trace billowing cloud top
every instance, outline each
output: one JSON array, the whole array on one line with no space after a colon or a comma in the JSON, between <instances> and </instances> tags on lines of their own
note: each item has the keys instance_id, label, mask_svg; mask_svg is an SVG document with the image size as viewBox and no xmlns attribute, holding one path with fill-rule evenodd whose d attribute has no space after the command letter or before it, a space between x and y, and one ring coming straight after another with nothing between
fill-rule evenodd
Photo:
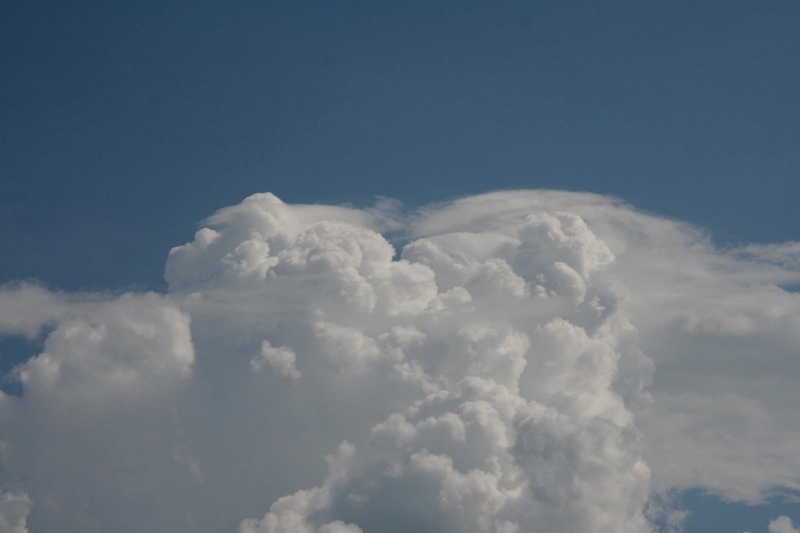
<instances>
[{"instance_id":1,"label":"billowing cloud top","mask_svg":"<svg viewBox=\"0 0 800 533\"><path fill-rule=\"evenodd\" d=\"M800 418L794 408L800 375L800 295L785 288L798 282L797 244L755 246L721 252L690 226L641 213L606 196L548 191L512 191L471 197L404 215L389 201L370 209L285 204L272 194L257 194L210 217L191 242L171 250L166 267L169 294L84 295L53 293L35 285L9 285L0 291L0 334L44 339L43 351L14 369L22 395L0 394L0 525L3 531L393 532L402 531L647 533L657 531L656 523L680 524L659 502L672 491L696 486L734 500L755 502L777 491L800 491ZM381 233L387 229L407 242L400 252Z\"/></svg>"}]
</instances>

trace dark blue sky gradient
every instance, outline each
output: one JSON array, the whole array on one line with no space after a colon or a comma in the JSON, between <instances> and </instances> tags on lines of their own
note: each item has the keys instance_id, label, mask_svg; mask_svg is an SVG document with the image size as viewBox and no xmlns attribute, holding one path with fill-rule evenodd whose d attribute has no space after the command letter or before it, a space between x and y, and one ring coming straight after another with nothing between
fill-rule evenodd
<instances>
[{"instance_id":1,"label":"dark blue sky gradient","mask_svg":"<svg viewBox=\"0 0 800 533\"><path fill-rule=\"evenodd\" d=\"M1 62L0 123L0 280L35 277L56 288L162 287L163 262L170 247L188 241L199 219L254 192L271 190L288 202L371 202L374 194L398 198L409 206L499 188L542 187L615 194L639 207L708 227L719 242L800 240L796 203L800 190L800 4L794 2L450 2L69 2L5 1L0 8Z\"/></svg>"}]
</instances>

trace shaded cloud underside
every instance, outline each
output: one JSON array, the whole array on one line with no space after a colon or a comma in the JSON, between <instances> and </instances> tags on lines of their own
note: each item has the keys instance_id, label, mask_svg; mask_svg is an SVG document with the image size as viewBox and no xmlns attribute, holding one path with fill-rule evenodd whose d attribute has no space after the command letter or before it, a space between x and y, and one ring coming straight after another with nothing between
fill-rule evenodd
<instances>
[{"instance_id":1,"label":"shaded cloud underside","mask_svg":"<svg viewBox=\"0 0 800 533\"><path fill-rule=\"evenodd\" d=\"M0 395L0 530L124 531L169 530L261 532L453 531L476 532L655 532L654 497L687 488L702 488L734 501L757 502L777 491L800 491L800 418L796 411L800 358L800 295L785 289L799 282L796 243L720 251L691 226L641 213L606 196L550 191L512 191L471 197L404 215L389 201L370 209L285 204L271 194L257 194L210 217L192 242L172 249L165 268L170 293L114 296L54 293L33 285L7 285L0 292L0 334L34 338L47 332L42 352L14 369L23 395ZM399 256L380 231L403 233L408 241ZM783 516L769 525L771 531L792 531Z\"/></svg>"}]
</instances>

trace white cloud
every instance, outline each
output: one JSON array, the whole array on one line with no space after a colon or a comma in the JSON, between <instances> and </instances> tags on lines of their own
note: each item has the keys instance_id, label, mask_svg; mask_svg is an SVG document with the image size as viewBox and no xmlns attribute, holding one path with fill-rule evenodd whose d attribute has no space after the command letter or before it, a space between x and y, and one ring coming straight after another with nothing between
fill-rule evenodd
<instances>
[{"instance_id":1,"label":"white cloud","mask_svg":"<svg viewBox=\"0 0 800 533\"><path fill-rule=\"evenodd\" d=\"M26 283L11 283L0 288L0 335L21 335L31 338L35 337L44 326L51 325L68 311L69 305L61 295L54 294L42 287Z\"/></svg>"},{"instance_id":2,"label":"white cloud","mask_svg":"<svg viewBox=\"0 0 800 533\"><path fill-rule=\"evenodd\" d=\"M597 195L515 191L467 198L433 210L413 224L417 235L485 228L508 235L515 221L525 220L528 211L567 212L576 213L616 256L613 265L607 268L607 278L618 281L620 302L611 304L635 326L636 349L643 349L655 365L654 383L647 389L654 402L637 413L637 424L645 435L645 457L653 472L654 489L662 492L671 488L704 487L733 500L760 502L774 486L800 490L800 460L790 451L800 446L800 425L791 391L795 390L800 374L796 355L800 348L800 294L779 288L798 284L797 243L752 246L726 251L715 250L705 235L682 223L643 214L615 201ZM622 359L620 371L624 373L627 363ZM648 364L639 360L633 367Z\"/></svg>"},{"instance_id":3,"label":"white cloud","mask_svg":"<svg viewBox=\"0 0 800 533\"><path fill-rule=\"evenodd\" d=\"M264 364L268 364L281 375L290 377L294 379L300 379L301 373L295 368L296 354L292 349L284 346L278 347L273 347L268 340L262 341L260 357L255 357L251 360L251 364L256 371L261 370Z\"/></svg>"},{"instance_id":4,"label":"white cloud","mask_svg":"<svg viewBox=\"0 0 800 533\"><path fill-rule=\"evenodd\" d=\"M20 493L2 492L0 495L0 532L5 533L27 533L26 521L31 509L31 500L26 493Z\"/></svg>"},{"instance_id":5,"label":"white cloud","mask_svg":"<svg viewBox=\"0 0 800 533\"><path fill-rule=\"evenodd\" d=\"M800 377L800 296L779 288L800 281L791 245L720 251L689 226L641 213L603 196L548 191L515 191L468 198L405 216L387 201L371 209L286 205L271 194L255 195L210 217L192 242L172 249L166 265L170 294L66 295L23 284L0 288L0 334L37 336L48 327L43 352L17 368L23 396L0 395L0 485L16 489L0 517L20 528L82 532L167 530L264 532L453 531L651 532L645 511L666 491L696 486L735 500L758 501L776 487L800 489L800 424L793 395ZM399 257L380 231L405 228L410 238ZM686 514L662 508L676 532Z\"/></svg>"},{"instance_id":6,"label":"white cloud","mask_svg":"<svg viewBox=\"0 0 800 533\"><path fill-rule=\"evenodd\" d=\"M792 521L789 517L782 515L776 519L771 521L768 527L769 533L800 533L798 529L794 527Z\"/></svg>"},{"instance_id":7,"label":"white cloud","mask_svg":"<svg viewBox=\"0 0 800 533\"><path fill-rule=\"evenodd\" d=\"M170 477L180 477L189 468L173 460L171 450L180 440L173 432L172 406L179 389L191 376L194 354L189 332L189 318L172 301L154 294L127 294L117 298L76 302L46 339L43 352L27 361L17 371L25 391L21 398L0 394L0 439L3 445L3 484L24 487L34 506L27 525L32 530L126 530L130 506L151 510L174 483Z\"/></svg>"}]
</instances>

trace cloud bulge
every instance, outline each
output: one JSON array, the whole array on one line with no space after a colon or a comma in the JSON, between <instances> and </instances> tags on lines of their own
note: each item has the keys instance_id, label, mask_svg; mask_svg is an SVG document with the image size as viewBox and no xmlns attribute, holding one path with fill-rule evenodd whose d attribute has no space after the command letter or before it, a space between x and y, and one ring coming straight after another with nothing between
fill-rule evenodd
<instances>
[{"instance_id":1,"label":"cloud bulge","mask_svg":"<svg viewBox=\"0 0 800 533\"><path fill-rule=\"evenodd\" d=\"M209 217L191 242L172 248L165 267L169 293L61 294L30 284L8 284L0 290L0 335L43 339L43 351L13 369L22 395L0 394L0 523L9 531L145 531L333 532L452 531L477 532L655 532L662 521L653 502L675 491L698 487L734 501L756 503L780 491L800 491L800 419L795 410L800 372L800 296L788 288L800 282L795 243L718 250L703 233L685 224L640 212L618 200L593 194L550 191L506 191L465 198L405 213L386 200L371 208L286 204L272 194L256 194ZM407 243L398 251L384 234L402 234Z\"/></svg>"}]
</instances>

